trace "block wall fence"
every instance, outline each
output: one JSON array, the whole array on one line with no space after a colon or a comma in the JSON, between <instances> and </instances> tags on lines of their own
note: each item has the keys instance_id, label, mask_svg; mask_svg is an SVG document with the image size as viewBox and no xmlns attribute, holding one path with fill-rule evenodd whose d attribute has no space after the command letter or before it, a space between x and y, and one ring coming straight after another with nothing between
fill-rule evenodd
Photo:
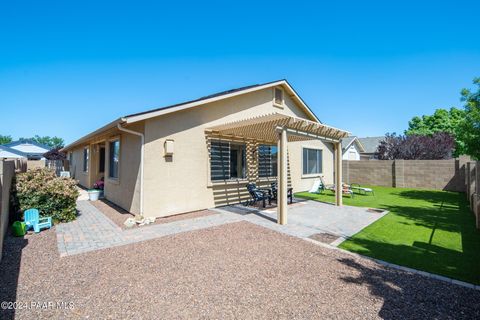
<instances>
[{"instance_id":1,"label":"block wall fence","mask_svg":"<svg viewBox=\"0 0 480 320\"><path fill-rule=\"evenodd\" d=\"M373 185L403 188L434 189L439 190L465 192L470 204L471 209L475 215L477 228L480 228L480 162L470 161L469 157L459 157L461 158L446 160L377 160L343 161L342 180L346 183L358 183L362 185Z\"/></svg>"},{"instance_id":2,"label":"block wall fence","mask_svg":"<svg viewBox=\"0 0 480 320\"><path fill-rule=\"evenodd\" d=\"M0 160L0 261L2 257L3 241L6 234L9 226L10 202L10 191L12 180L15 174L15 161L10 161Z\"/></svg>"}]
</instances>

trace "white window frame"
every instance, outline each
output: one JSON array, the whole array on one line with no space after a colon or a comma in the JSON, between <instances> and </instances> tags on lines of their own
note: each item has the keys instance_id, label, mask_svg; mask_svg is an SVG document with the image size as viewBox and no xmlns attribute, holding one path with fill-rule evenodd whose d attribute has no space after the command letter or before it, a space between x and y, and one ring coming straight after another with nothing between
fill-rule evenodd
<instances>
[{"instance_id":1,"label":"white window frame","mask_svg":"<svg viewBox=\"0 0 480 320\"><path fill-rule=\"evenodd\" d=\"M318 177L324 174L324 148L321 147L311 146L306 145L301 147L301 167L302 177L309 178L314 177ZM304 166L303 168L304 162L304 149L318 150L321 151L321 164L320 173L316 173L304 174Z\"/></svg>"},{"instance_id":2,"label":"white window frame","mask_svg":"<svg viewBox=\"0 0 480 320\"><path fill-rule=\"evenodd\" d=\"M120 180L121 164L121 147L122 149L120 136L116 136L109 139L108 140L108 172L107 177L110 181L117 182L117 184ZM117 141L118 141L119 145L118 164L118 168L117 177L112 177L111 174L111 143Z\"/></svg>"},{"instance_id":3,"label":"white window frame","mask_svg":"<svg viewBox=\"0 0 480 320\"><path fill-rule=\"evenodd\" d=\"M90 146L87 146L83 148L82 157L83 161L82 162L83 165L82 170L84 173L88 173L90 168L90 163L89 165L90 159ZM87 156L85 158L85 151Z\"/></svg>"},{"instance_id":4,"label":"white window frame","mask_svg":"<svg viewBox=\"0 0 480 320\"><path fill-rule=\"evenodd\" d=\"M274 87L272 93L273 91L273 105L276 107L283 108L285 103L285 90L284 92L283 88L278 87ZM276 102L276 98L275 96L276 90L278 90L282 92L282 99L281 104L279 104Z\"/></svg>"}]
</instances>

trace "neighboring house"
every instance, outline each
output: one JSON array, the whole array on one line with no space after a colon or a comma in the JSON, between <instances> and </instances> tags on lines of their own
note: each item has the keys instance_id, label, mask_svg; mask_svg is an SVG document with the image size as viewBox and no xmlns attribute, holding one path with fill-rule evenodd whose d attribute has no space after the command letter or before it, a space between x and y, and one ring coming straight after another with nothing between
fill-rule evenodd
<instances>
[{"instance_id":1,"label":"neighboring house","mask_svg":"<svg viewBox=\"0 0 480 320\"><path fill-rule=\"evenodd\" d=\"M2 147L7 147L21 153L23 156L29 160L37 160L44 159L43 154L49 151L51 148L45 145L32 141L21 141L20 140L12 142L2 145Z\"/></svg>"},{"instance_id":2,"label":"neighboring house","mask_svg":"<svg viewBox=\"0 0 480 320\"><path fill-rule=\"evenodd\" d=\"M380 136L376 137L372 137L358 138L359 142L363 145L364 150L360 155L361 160L368 160L377 159L377 149L381 141L385 139L385 137L383 136Z\"/></svg>"},{"instance_id":3,"label":"neighboring house","mask_svg":"<svg viewBox=\"0 0 480 320\"><path fill-rule=\"evenodd\" d=\"M8 158L9 159L13 159L26 158L25 154L19 151L12 148L8 147L4 145L0 145L0 159Z\"/></svg>"},{"instance_id":4,"label":"neighboring house","mask_svg":"<svg viewBox=\"0 0 480 320\"><path fill-rule=\"evenodd\" d=\"M342 139L341 144L342 144L342 148L343 160L360 160L360 153L364 152L365 151L362 144L360 142L356 136L349 136L349 137Z\"/></svg>"},{"instance_id":5,"label":"neighboring house","mask_svg":"<svg viewBox=\"0 0 480 320\"><path fill-rule=\"evenodd\" d=\"M284 191L287 183L293 187L294 192L309 190L316 179L323 174L327 183L333 183L334 167L334 150L341 155L340 141L349 132L323 125L285 79L273 82L226 91L187 102L121 117L72 143L61 150L69 155L71 175L83 186L89 188L98 180L104 177L104 195L108 200L133 213L151 217L160 217L242 202L250 198L245 184L253 181L259 186L265 186L277 180L277 172L281 174L278 180ZM282 200L278 211L286 206ZM336 163L341 169L341 157ZM337 204L341 205L341 197L337 197Z\"/></svg>"}]
</instances>

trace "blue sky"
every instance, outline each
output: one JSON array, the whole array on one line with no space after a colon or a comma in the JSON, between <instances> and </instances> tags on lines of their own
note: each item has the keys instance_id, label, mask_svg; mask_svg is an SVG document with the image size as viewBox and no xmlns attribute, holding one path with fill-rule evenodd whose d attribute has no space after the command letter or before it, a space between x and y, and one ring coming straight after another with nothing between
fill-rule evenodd
<instances>
[{"instance_id":1,"label":"blue sky","mask_svg":"<svg viewBox=\"0 0 480 320\"><path fill-rule=\"evenodd\" d=\"M191 99L231 88L285 78L290 82L324 123L348 130L359 136L381 135L387 132L403 132L412 116L433 112L435 108L461 106L459 90L470 86L473 78L480 75L480 41L478 31L479 1L317 1L313 2L293 1L214 1L191 2L131 1L1 1L0 6L0 106L2 122L0 134L13 136L56 135L70 142L120 116Z\"/></svg>"}]
</instances>

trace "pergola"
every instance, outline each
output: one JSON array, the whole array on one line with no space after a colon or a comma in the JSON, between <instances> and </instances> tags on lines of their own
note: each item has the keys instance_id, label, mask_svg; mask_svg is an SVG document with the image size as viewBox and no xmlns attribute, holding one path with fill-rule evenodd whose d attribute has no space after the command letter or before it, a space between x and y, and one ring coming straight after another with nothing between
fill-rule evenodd
<instances>
[{"instance_id":1,"label":"pergola","mask_svg":"<svg viewBox=\"0 0 480 320\"><path fill-rule=\"evenodd\" d=\"M216 135L228 138L239 138L256 140L278 145L278 188L277 221L280 224L287 224L287 143L290 141L321 140L326 142L333 143L335 152L335 173L336 203L337 207L342 205L342 153L340 140L348 136L348 132L316 122L279 113L273 113L265 115L258 116L211 127L206 131L210 134Z\"/></svg>"}]
</instances>

